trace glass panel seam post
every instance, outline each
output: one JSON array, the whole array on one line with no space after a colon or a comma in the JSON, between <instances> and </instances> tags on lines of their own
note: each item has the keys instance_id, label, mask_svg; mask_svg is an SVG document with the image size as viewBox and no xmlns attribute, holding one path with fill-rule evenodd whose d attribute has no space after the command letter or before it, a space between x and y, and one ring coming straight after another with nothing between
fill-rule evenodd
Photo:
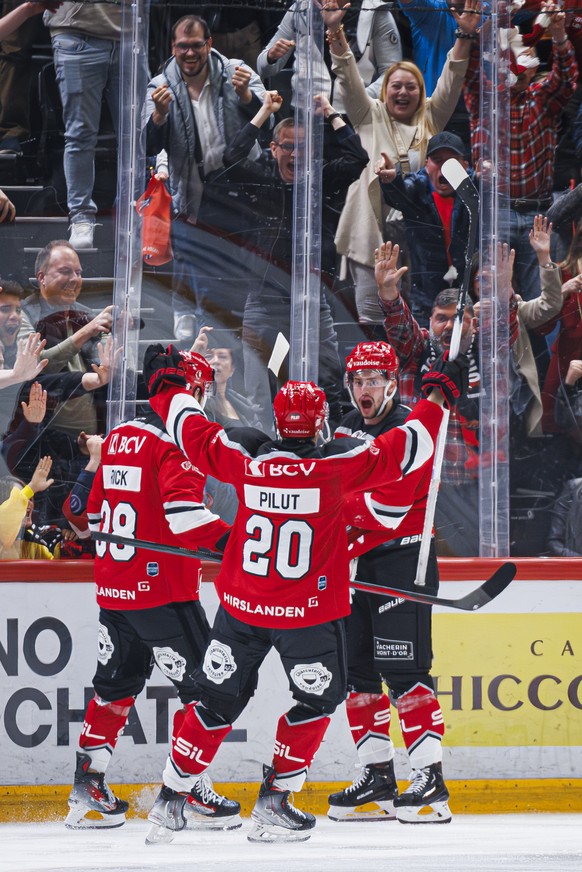
<instances>
[{"instance_id":1,"label":"glass panel seam post","mask_svg":"<svg viewBox=\"0 0 582 872\"><path fill-rule=\"evenodd\" d=\"M147 54L149 13L149 0L135 0L123 4L122 29L120 48L120 111L118 140L117 185L115 259L113 303L115 314L113 331L115 362L110 379L107 424L108 432L120 422L134 415L137 386L141 294L143 265L142 260L141 221L135 209L135 202L143 190L145 158L143 138L141 134L143 103L146 91L148 68Z\"/></svg>"},{"instance_id":2,"label":"glass panel seam post","mask_svg":"<svg viewBox=\"0 0 582 872\"><path fill-rule=\"evenodd\" d=\"M293 380L318 380L319 319L321 280L321 200L323 149L323 117L314 113L314 81L322 81L318 70L323 64L323 21L314 3L305 3L306 51L297 50L297 89L294 95L296 111L295 141L297 158L295 168L293 229L293 254L291 290L289 375ZM304 132L303 138L298 134Z\"/></svg>"}]
</instances>

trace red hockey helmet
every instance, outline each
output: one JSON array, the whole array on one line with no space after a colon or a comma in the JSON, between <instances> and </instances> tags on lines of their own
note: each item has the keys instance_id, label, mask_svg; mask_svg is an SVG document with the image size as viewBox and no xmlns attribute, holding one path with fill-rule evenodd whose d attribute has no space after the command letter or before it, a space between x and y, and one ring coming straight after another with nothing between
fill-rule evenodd
<instances>
[{"instance_id":1,"label":"red hockey helmet","mask_svg":"<svg viewBox=\"0 0 582 872\"><path fill-rule=\"evenodd\" d=\"M319 435L325 424L328 413L328 407L324 391L312 382L288 381L279 391L275 397L273 407L277 429L280 436L286 438L311 438Z\"/></svg>"},{"instance_id":2,"label":"red hockey helmet","mask_svg":"<svg viewBox=\"0 0 582 872\"><path fill-rule=\"evenodd\" d=\"M398 378L399 362L395 350L385 341L366 341L358 344L346 358L346 370L349 378L354 372L362 370L372 370L385 372L388 379Z\"/></svg>"},{"instance_id":3,"label":"red hockey helmet","mask_svg":"<svg viewBox=\"0 0 582 872\"><path fill-rule=\"evenodd\" d=\"M202 405L203 405L207 395L214 392L214 370L205 358L196 352L184 351L180 351L179 355L181 359L178 369L182 374L186 380L188 386L192 391L196 388L200 388L202 392Z\"/></svg>"},{"instance_id":4,"label":"red hockey helmet","mask_svg":"<svg viewBox=\"0 0 582 872\"><path fill-rule=\"evenodd\" d=\"M376 414L380 416L396 392L399 367L399 360L392 346L384 341L366 341L358 344L346 358L346 369L349 393L354 407L359 408L354 398L352 388L354 375L359 372L378 372L385 375L387 382L384 392L384 399Z\"/></svg>"}]
</instances>

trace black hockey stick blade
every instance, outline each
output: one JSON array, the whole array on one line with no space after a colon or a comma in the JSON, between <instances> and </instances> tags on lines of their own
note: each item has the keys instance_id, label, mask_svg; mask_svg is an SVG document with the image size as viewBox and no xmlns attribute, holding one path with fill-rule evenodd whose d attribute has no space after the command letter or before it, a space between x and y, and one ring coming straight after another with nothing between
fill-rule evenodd
<instances>
[{"instance_id":1,"label":"black hockey stick blade","mask_svg":"<svg viewBox=\"0 0 582 872\"><path fill-rule=\"evenodd\" d=\"M151 541L138 539L132 539L98 531L92 533L92 538L113 544L126 545L139 548L204 560L208 560L214 562L222 562L222 554L206 549L191 550L187 548L178 546L168 545Z\"/></svg>"},{"instance_id":2,"label":"black hockey stick blade","mask_svg":"<svg viewBox=\"0 0 582 872\"><path fill-rule=\"evenodd\" d=\"M396 597L425 604L466 611L476 611L489 603L505 590L515 577L518 568L513 563L507 562L497 569L495 573L479 587L462 597L454 599L407 591L396 588L370 584L357 580L351 581L351 586L358 590L379 595Z\"/></svg>"}]
</instances>

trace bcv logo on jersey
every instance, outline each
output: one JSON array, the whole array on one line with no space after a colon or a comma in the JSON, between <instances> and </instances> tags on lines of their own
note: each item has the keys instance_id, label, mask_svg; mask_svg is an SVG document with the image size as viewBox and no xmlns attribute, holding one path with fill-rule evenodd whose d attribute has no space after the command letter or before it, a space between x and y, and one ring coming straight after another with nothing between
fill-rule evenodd
<instances>
[{"instance_id":1,"label":"bcv logo on jersey","mask_svg":"<svg viewBox=\"0 0 582 872\"><path fill-rule=\"evenodd\" d=\"M123 436L118 433L113 433L108 448L108 453L124 453L129 454L133 453L138 454L146 440L146 436Z\"/></svg>"},{"instance_id":2,"label":"bcv logo on jersey","mask_svg":"<svg viewBox=\"0 0 582 872\"><path fill-rule=\"evenodd\" d=\"M266 463L258 460L246 460L246 473L254 477L277 476L309 476L316 466L315 462L303 462L282 464L271 462Z\"/></svg>"}]
</instances>

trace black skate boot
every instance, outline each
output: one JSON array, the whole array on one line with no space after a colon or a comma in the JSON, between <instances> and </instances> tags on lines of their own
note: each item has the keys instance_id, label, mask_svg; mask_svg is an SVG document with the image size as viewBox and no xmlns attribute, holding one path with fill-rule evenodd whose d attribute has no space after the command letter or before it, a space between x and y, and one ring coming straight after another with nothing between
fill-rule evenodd
<instances>
[{"instance_id":1,"label":"black skate boot","mask_svg":"<svg viewBox=\"0 0 582 872\"><path fill-rule=\"evenodd\" d=\"M420 824L425 823L450 823L452 815L448 806L449 793L444 781L442 771L442 765L439 761L421 769L413 770L410 779L411 783L407 789L393 801L397 819L402 823Z\"/></svg>"},{"instance_id":2,"label":"black skate boot","mask_svg":"<svg viewBox=\"0 0 582 872\"><path fill-rule=\"evenodd\" d=\"M253 826L247 837L250 842L292 842L307 841L310 837L310 831L315 825L316 821L315 817L294 807L291 800L292 793L288 790L281 790L272 786L277 774L273 767L263 766L263 780L255 806L251 814Z\"/></svg>"},{"instance_id":3,"label":"black skate boot","mask_svg":"<svg viewBox=\"0 0 582 872\"><path fill-rule=\"evenodd\" d=\"M381 764L369 764L362 767L360 774L351 785L339 792L331 794L328 798L329 806L327 814L330 819L336 821L348 821L365 820L370 821L395 820L394 801L398 794L397 784L394 771L393 761ZM373 804L373 808L365 808L369 804Z\"/></svg>"},{"instance_id":4,"label":"black skate boot","mask_svg":"<svg viewBox=\"0 0 582 872\"><path fill-rule=\"evenodd\" d=\"M238 829L243 825L240 816L241 807L239 803L218 794L214 789L210 778L205 772L199 778L195 785L187 796L184 811L187 827L195 829L222 829L227 830Z\"/></svg>"},{"instance_id":5,"label":"black skate boot","mask_svg":"<svg viewBox=\"0 0 582 872\"><path fill-rule=\"evenodd\" d=\"M164 785L161 790L148 816L148 820L153 824L146 837L146 844L151 845L171 842L176 832L185 828L201 830L216 829L230 830L242 827L239 803L228 799L215 792L209 776L203 773L189 793L180 793Z\"/></svg>"},{"instance_id":6,"label":"black skate boot","mask_svg":"<svg viewBox=\"0 0 582 872\"><path fill-rule=\"evenodd\" d=\"M129 804L115 796L107 784L103 773L90 772L91 756L77 751L76 758L76 767L73 786L68 799L69 812L65 820L65 827L69 829L82 829L115 828L122 826L125 822L125 813L129 809ZM90 817L85 816L92 812Z\"/></svg>"}]
</instances>

